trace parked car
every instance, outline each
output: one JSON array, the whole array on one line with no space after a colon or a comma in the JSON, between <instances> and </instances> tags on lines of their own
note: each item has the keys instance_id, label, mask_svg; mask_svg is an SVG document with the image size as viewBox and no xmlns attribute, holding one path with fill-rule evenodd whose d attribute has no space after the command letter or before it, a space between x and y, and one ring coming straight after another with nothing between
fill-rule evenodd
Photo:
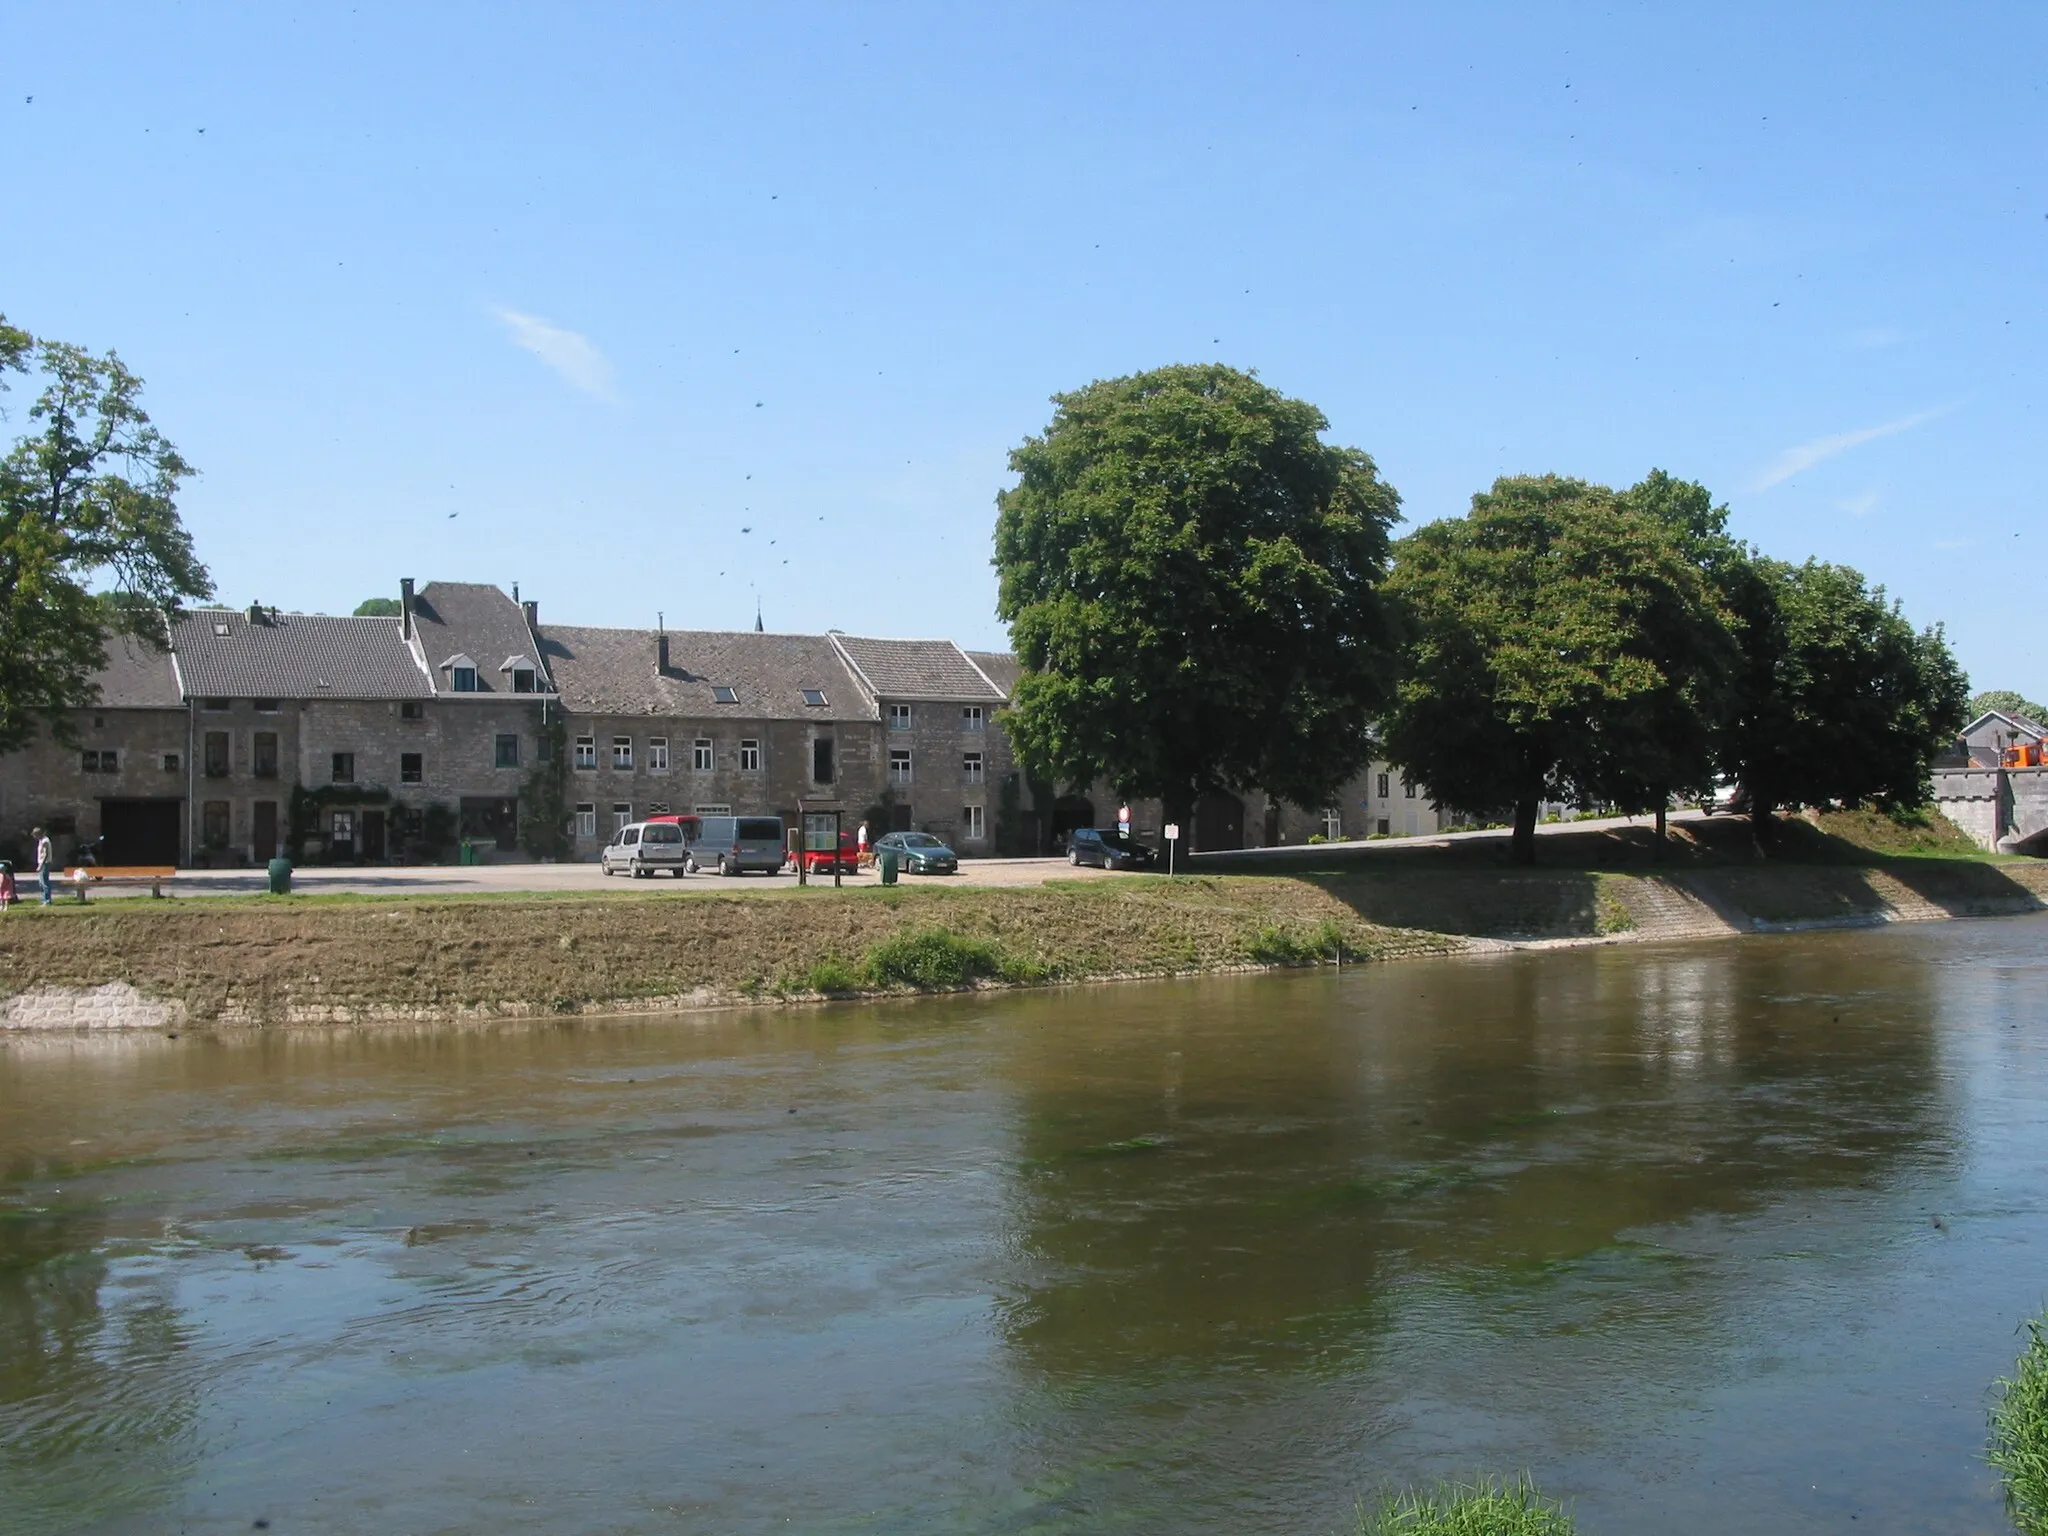
<instances>
[{"instance_id":1,"label":"parked car","mask_svg":"<svg viewBox=\"0 0 2048 1536\"><path fill-rule=\"evenodd\" d=\"M1710 794L1701 801L1699 807L1704 813L1711 815L1717 812L1744 813L1750 809L1750 798L1746 789L1735 780L1724 777L1716 780Z\"/></svg>"},{"instance_id":2,"label":"parked car","mask_svg":"<svg viewBox=\"0 0 2048 1536\"><path fill-rule=\"evenodd\" d=\"M688 850L681 828L672 823L641 822L627 825L614 834L612 841L601 852L599 861L603 875L610 876L623 869L634 878L645 878L662 869L681 879L688 860Z\"/></svg>"},{"instance_id":3,"label":"parked car","mask_svg":"<svg viewBox=\"0 0 2048 1536\"><path fill-rule=\"evenodd\" d=\"M735 876L750 870L770 874L780 871L787 859L782 818L775 816L703 816L700 836L689 848L689 869L693 872L713 866L720 875Z\"/></svg>"},{"instance_id":4,"label":"parked car","mask_svg":"<svg viewBox=\"0 0 2048 1536\"><path fill-rule=\"evenodd\" d=\"M832 850L819 848L804 852L801 857L809 872L829 874L834 873L853 874L859 872L859 850L855 835L842 831L836 856Z\"/></svg>"},{"instance_id":5,"label":"parked car","mask_svg":"<svg viewBox=\"0 0 2048 1536\"><path fill-rule=\"evenodd\" d=\"M939 838L924 832L893 832L883 836L875 845L878 857L881 850L894 848L905 872L919 874L956 873L958 868L958 855Z\"/></svg>"},{"instance_id":6,"label":"parked car","mask_svg":"<svg viewBox=\"0 0 2048 1536\"><path fill-rule=\"evenodd\" d=\"M1113 870L1129 870L1151 868L1155 860L1154 850L1138 842L1120 829L1077 828L1069 836L1068 861L1073 866L1091 865Z\"/></svg>"}]
</instances>

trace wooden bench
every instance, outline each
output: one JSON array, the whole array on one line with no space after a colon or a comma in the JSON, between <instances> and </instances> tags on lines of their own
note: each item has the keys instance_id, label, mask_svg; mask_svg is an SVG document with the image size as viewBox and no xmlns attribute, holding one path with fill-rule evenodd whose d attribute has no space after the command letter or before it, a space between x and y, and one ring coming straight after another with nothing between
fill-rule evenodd
<instances>
[{"instance_id":1,"label":"wooden bench","mask_svg":"<svg viewBox=\"0 0 2048 1536\"><path fill-rule=\"evenodd\" d=\"M85 902L89 886L149 886L153 899L164 896L164 887L179 876L180 871L174 866L83 866L64 869L58 877L58 884L68 883L75 889L79 902Z\"/></svg>"}]
</instances>

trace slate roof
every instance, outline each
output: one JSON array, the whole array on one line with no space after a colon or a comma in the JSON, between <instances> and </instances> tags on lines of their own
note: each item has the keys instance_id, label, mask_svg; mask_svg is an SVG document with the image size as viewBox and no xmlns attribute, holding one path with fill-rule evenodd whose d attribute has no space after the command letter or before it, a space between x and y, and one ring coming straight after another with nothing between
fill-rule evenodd
<instances>
[{"instance_id":1,"label":"slate roof","mask_svg":"<svg viewBox=\"0 0 2048 1536\"><path fill-rule=\"evenodd\" d=\"M1965 729L1963 735L1971 736L1993 719L2001 720L2023 733L2031 735L2037 739L2048 738L2048 729L2026 717L1998 710L1984 712Z\"/></svg>"},{"instance_id":2,"label":"slate roof","mask_svg":"<svg viewBox=\"0 0 2048 1536\"><path fill-rule=\"evenodd\" d=\"M106 642L107 663L97 676L99 688L98 706L109 708L183 708L183 699L172 654L153 650L135 639L116 635Z\"/></svg>"},{"instance_id":3,"label":"slate roof","mask_svg":"<svg viewBox=\"0 0 2048 1536\"><path fill-rule=\"evenodd\" d=\"M966 655L996 686L1007 697L1013 695L1016 683L1021 671L1021 665L1011 652L966 651Z\"/></svg>"},{"instance_id":4,"label":"slate roof","mask_svg":"<svg viewBox=\"0 0 2048 1536\"><path fill-rule=\"evenodd\" d=\"M421 651L441 693L452 693L452 680L443 665L458 656L474 658L479 694L508 694L513 691L511 675L502 663L519 658L541 662L541 676L535 680L544 691L547 686L545 661L532 655L535 648L520 606L499 587L487 583L430 582L414 596L414 615Z\"/></svg>"},{"instance_id":5,"label":"slate roof","mask_svg":"<svg viewBox=\"0 0 2048 1536\"><path fill-rule=\"evenodd\" d=\"M174 626L174 642L182 683L187 697L401 699L432 697L433 689L405 641L398 618L348 617L283 613L253 625L244 610L196 610Z\"/></svg>"},{"instance_id":6,"label":"slate roof","mask_svg":"<svg viewBox=\"0 0 2048 1536\"><path fill-rule=\"evenodd\" d=\"M714 718L722 713L741 719L874 720L877 716L827 637L715 631L668 631L670 665L666 673L657 674L658 632L638 629L544 625L540 631L542 656L568 709L576 713ZM716 704L712 690L719 685L736 689L737 704ZM822 690L827 701L823 707L805 705L801 689Z\"/></svg>"},{"instance_id":7,"label":"slate roof","mask_svg":"<svg viewBox=\"0 0 2048 1536\"><path fill-rule=\"evenodd\" d=\"M1001 703L1004 696L951 640L886 640L834 634L830 638L876 696L908 700L984 700Z\"/></svg>"}]
</instances>

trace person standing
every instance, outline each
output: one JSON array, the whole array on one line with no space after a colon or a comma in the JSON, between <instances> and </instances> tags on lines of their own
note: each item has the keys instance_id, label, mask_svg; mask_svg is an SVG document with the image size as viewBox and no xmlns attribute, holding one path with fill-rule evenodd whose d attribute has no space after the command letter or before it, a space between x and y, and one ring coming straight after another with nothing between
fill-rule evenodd
<instances>
[{"instance_id":1,"label":"person standing","mask_svg":"<svg viewBox=\"0 0 2048 1536\"><path fill-rule=\"evenodd\" d=\"M52 904L52 883L54 872L54 852L51 840L42 827L36 826L31 833L36 842L35 853L39 883L41 905L48 906Z\"/></svg>"},{"instance_id":2,"label":"person standing","mask_svg":"<svg viewBox=\"0 0 2048 1536\"><path fill-rule=\"evenodd\" d=\"M857 850L856 868L861 868L866 866L868 860L869 830L867 823L864 818L858 827L856 836Z\"/></svg>"}]
</instances>

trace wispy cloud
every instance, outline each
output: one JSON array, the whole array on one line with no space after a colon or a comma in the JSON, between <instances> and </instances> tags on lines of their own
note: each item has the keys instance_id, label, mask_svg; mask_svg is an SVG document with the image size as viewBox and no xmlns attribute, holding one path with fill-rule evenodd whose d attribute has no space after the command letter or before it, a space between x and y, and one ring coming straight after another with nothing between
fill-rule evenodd
<instances>
[{"instance_id":1,"label":"wispy cloud","mask_svg":"<svg viewBox=\"0 0 2048 1536\"><path fill-rule=\"evenodd\" d=\"M1857 495L1837 500L1835 504L1838 508L1857 517L1867 516L1878 505L1879 497L1877 491L1866 491Z\"/></svg>"},{"instance_id":2,"label":"wispy cloud","mask_svg":"<svg viewBox=\"0 0 2048 1536\"><path fill-rule=\"evenodd\" d=\"M611 364L587 337L537 317L506 308L498 308L495 315L507 329L514 344L537 355L575 388L600 399L614 399Z\"/></svg>"},{"instance_id":3,"label":"wispy cloud","mask_svg":"<svg viewBox=\"0 0 2048 1536\"><path fill-rule=\"evenodd\" d=\"M1818 438L1783 450L1760 474L1751 486L1752 491L1762 493L1823 462L1867 443L1911 430L1952 412L1957 407L1950 405L1922 412L1890 422Z\"/></svg>"}]
</instances>

